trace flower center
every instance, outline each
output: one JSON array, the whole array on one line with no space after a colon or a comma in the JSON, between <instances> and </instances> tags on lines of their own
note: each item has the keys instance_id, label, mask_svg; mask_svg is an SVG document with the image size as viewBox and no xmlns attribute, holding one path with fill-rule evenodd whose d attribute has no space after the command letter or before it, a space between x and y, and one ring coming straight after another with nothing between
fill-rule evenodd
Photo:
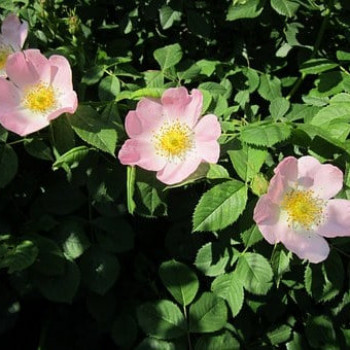
<instances>
[{"instance_id":1,"label":"flower center","mask_svg":"<svg viewBox=\"0 0 350 350\"><path fill-rule=\"evenodd\" d=\"M24 106L34 112L39 112L43 113L55 108L57 104L54 90L51 86L47 86L41 83L39 83L29 88L23 100Z\"/></svg>"},{"instance_id":2,"label":"flower center","mask_svg":"<svg viewBox=\"0 0 350 350\"><path fill-rule=\"evenodd\" d=\"M13 52L6 46L0 46L0 70L2 70L6 67L5 66L8 56Z\"/></svg>"},{"instance_id":3,"label":"flower center","mask_svg":"<svg viewBox=\"0 0 350 350\"><path fill-rule=\"evenodd\" d=\"M193 132L186 124L176 121L174 122L166 122L160 129L158 133L154 135L155 143L155 147L158 154L165 157L169 159L183 159L188 152L192 149L194 145L193 136Z\"/></svg>"},{"instance_id":4,"label":"flower center","mask_svg":"<svg viewBox=\"0 0 350 350\"><path fill-rule=\"evenodd\" d=\"M286 193L282 201L282 208L287 212L288 216L288 223L296 223L300 225L303 229L309 230L314 225L318 225L322 222L324 211L325 201L315 196L312 190L293 190L287 193Z\"/></svg>"}]
</instances>

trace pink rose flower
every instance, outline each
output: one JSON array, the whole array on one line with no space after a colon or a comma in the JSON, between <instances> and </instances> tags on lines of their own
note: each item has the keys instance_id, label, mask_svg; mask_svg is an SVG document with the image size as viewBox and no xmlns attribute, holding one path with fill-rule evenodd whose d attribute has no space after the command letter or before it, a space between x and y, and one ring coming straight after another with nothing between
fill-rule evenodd
<instances>
[{"instance_id":1,"label":"pink rose flower","mask_svg":"<svg viewBox=\"0 0 350 350\"><path fill-rule=\"evenodd\" d=\"M123 145L118 156L121 163L125 165L137 165L145 170L157 171L156 177L165 184L173 184L181 182L196 170L201 162L215 163L219 160L220 148L217 140L221 133L221 128L216 115L210 114L200 117L203 99L202 93L198 89L193 89L190 96L184 87L167 89L160 99L144 98L140 100L135 111L131 111L127 114L125 122L126 132L130 138Z\"/></svg>"},{"instance_id":2,"label":"pink rose flower","mask_svg":"<svg viewBox=\"0 0 350 350\"><path fill-rule=\"evenodd\" d=\"M291 157L285 158L274 170L275 174L271 180L267 194L261 196L254 210L254 219L265 239L271 244L282 242L285 247L294 253L301 259L306 259L313 263L318 263L325 260L329 253L329 246L324 237L350 236L350 201L342 199L330 199L342 189L343 181L343 173L336 167L329 164L322 164L316 159L310 156L305 156L298 159Z\"/></svg>"},{"instance_id":3,"label":"pink rose flower","mask_svg":"<svg viewBox=\"0 0 350 350\"><path fill-rule=\"evenodd\" d=\"M48 59L37 50L32 49L10 55L6 64L6 72L9 80L0 77L0 123L4 128L22 136L27 135L43 128L49 125L50 121L65 113L74 113L77 107L77 96L73 89L72 82L72 73L68 60L62 56L58 55L53 55Z\"/></svg>"},{"instance_id":4,"label":"pink rose flower","mask_svg":"<svg viewBox=\"0 0 350 350\"><path fill-rule=\"evenodd\" d=\"M14 14L11 14L6 17L2 23L1 29L0 40L0 76L6 76L5 67L6 62L9 55L15 52L20 51L27 37L28 31L28 24L25 20L21 23L18 17Z\"/></svg>"}]
</instances>

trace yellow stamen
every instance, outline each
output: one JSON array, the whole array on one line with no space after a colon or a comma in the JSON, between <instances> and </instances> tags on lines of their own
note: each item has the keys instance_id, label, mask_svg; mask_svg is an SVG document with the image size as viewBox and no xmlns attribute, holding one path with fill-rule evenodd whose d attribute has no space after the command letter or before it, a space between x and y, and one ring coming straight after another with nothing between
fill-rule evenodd
<instances>
[{"instance_id":1,"label":"yellow stamen","mask_svg":"<svg viewBox=\"0 0 350 350\"><path fill-rule=\"evenodd\" d=\"M286 193L282 201L282 207L286 212L288 216L288 220L289 224L299 224L303 229L310 230L314 225L318 225L322 222L324 213L325 201L315 196L312 190L293 190L287 193Z\"/></svg>"},{"instance_id":2,"label":"yellow stamen","mask_svg":"<svg viewBox=\"0 0 350 350\"><path fill-rule=\"evenodd\" d=\"M41 83L39 83L29 88L23 100L23 105L34 112L44 113L55 108L57 104L54 90L51 86L47 86Z\"/></svg>"},{"instance_id":3,"label":"yellow stamen","mask_svg":"<svg viewBox=\"0 0 350 350\"><path fill-rule=\"evenodd\" d=\"M177 121L173 122L166 122L161 128L158 133L154 136L155 142L155 147L158 154L165 157L169 159L181 159L192 149L194 145L193 138L193 133L187 124Z\"/></svg>"}]
</instances>

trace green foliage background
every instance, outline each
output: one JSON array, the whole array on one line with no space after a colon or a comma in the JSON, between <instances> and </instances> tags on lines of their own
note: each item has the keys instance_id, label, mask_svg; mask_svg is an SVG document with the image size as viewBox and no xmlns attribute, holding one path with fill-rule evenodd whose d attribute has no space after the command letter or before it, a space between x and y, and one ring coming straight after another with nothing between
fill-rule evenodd
<instances>
[{"instance_id":1,"label":"green foliage background","mask_svg":"<svg viewBox=\"0 0 350 350\"><path fill-rule=\"evenodd\" d=\"M331 240L331 254L324 263L313 265L294 257L280 245L274 247L265 242L252 219L254 206L279 161L288 155L299 156L308 154L337 166L345 172L345 185L338 197L350 199L350 142L350 6L347 0L139 0L4 0L0 2L1 18L13 11L29 23L30 30L26 46L39 49L47 55L58 53L68 58L72 66L74 86L79 96L79 110L73 115L61 116L49 127L25 138L0 130L0 349L66 350L133 349L137 350L350 349L349 238ZM222 124L221 157L218 165L205 165L183 184L165 188L152 173L119 165L116 155L126 136L123 125L125 116L143 96L160 97L164 89L180 85L201 89L204 96L203 113L216 113Z\"/></svg>"}]
</instances>

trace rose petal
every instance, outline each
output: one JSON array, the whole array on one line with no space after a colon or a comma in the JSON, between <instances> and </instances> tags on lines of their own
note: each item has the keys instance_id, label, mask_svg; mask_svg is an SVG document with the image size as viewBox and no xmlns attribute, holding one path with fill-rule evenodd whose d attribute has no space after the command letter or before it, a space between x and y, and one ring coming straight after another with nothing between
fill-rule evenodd
<instances>
[{"instance_id":1,"label":"rose petal","mask_svg":"<svg viewBox=\"0 0 350 350\"><path fill-rule=\"evenodd\" d=\"M270 199L268 195L262 195L259 199L254 209L254 213L253 217L260 231L264 237L270 244L276 244L279 240L277 234L279 233L281 224L280 219L280 210L279 206L273 203Z\"/></svg>"},{"instance_id":2,"label":"rose petal","mask_svg":"<svg viewBox=\"0 0 350 350\"><path fill-rule=\"evenodd\" d=\"M21 136L25 136L29 134L37 131L49 125L48 119L31 113L25 110L18 110L18 109L0 115L0 122L6 129L11 131Z\"/></svg>"},{"instance_id":3,"label":"rose petal","mask_svg":"<svg viewBox=\"0 0 350 350\"><path fill-rule=\"evenodd\" d=\"M15 108L19 104L21 96L19 90L9 81L3 78L0 78L0 115L4 113L6 113Z\"/></svg>"},{"instance_id":4,"label":"rose petal","mask_svg":"<svg viewBox=\"0 0 350 350\"><path fill-rule=\"evenodd\" d=\"M214 163L214 164L218 162L220 154L220 147L217 141L209 141L207 142L197 142L197 154L206 162L210 163Z\"/></svg>"},{"instance_id":5,"label":"rose petal","mask_svg":"<svg viewBox=\"0 0 350 350\"><path fill-rule=\"evenodd\" d=\"M280 236L282 242L286 248L294 253L301 259L306 259L313 263L318 263L324 261L327 257L330 251L329 246L326 240L322 237L311 231L297 232L290 229L284 231Z\"/></svg>"},{"instance_id":6,"label":"rose petal","mask_svg":"<svg viewBox=\"0 0 350 350\"><path fill-rule=\"evenodd\" d=\"M209 114L201 118L197 124L194 129L195 134L198 141L208 141L217 140L221 134L221 127L217 117L213 114Z\"/></svg>"},{"instance_id":7,"label":"rose petal","mask_svg":"<svg viewBox=\"0 0 350 350\"><path fill-rule=\"evenodd\" d=\"M154 171L158 171L164 168L166 164L166 160L162 157L158 156L155 152L154 147L149 143L142 140L134 139L128 139L123 145L119 152L118 157L121 163L125 165L137 165L144 169Z\"/></svg>"},{"instance_id":8,"label":"rose petal","mask_svg":"<svg viewBox=\"0 0 350 350\"><path fill-rule=\"evenodd\" d=\"M332 165L328 164L322 164L316 159L310 156L301 157L298 161L298 168L299 178L298 182L309 189L313 190L315 194L319 197L323 199L328 199L334 196L342 189L343 183L343 174L340 169Z\"/></svg>"},{"instance_id":9,"label":"rose petal","mask_svg":"<svg viewBox=\"0 0 350 350\"><path fill-rule=\"evenodd\" d=\"M297 177L297 159L293 157L287 157L279 163L279 164L274 170L275 174L270 181L268 192L267 194L272 202L276 204L280 204L286 192L296 183Z\"/></svg>"},{"instance_id":10,"label":"rose petal","mask_svg":"<svg viewBox=\"0 0 350 350\"><path fill-rule=\"evenodd\" d=\"M202 94L199 90L193 89L191 97L188 93L186 88L181 87L179 88L172 88L168 89L164 92L162 96L161 101L164 107L164 112L166 117L170 120L179 120L182 122L186 122L191 129L195 124L200 116L202 106L202 102L203 98Z\"/></svg>"},{"instance_id":11,"label":"rose petal","mask_svg":"<svg viewBox=\"0 0 350 350\"><path fill-rule=\"evenodd\" d=\"M25 50L27 51L19 52L15 53L9 56L6 63L6 71L8 76L11 81L21 88L38 83L40 81L50 84L50 67L46 58L41 54L39 50Z\"/></svg>"},{"instance_id":12,"label":"rose petal","mask_svg":"<svg viewBox=\"0 0 350 350\"><path fill-rule=\"evenodd\" d=\"M26 39L28 32L28 23L25 21L21 22L15 14L11 14L6 17L2 23L1 30L3 36L6 40L15 50L19 50L23 45Z\"/></svg>"},{"instance_id":13,"label":"rose petal","mask_svg":"<svg viewBox=\"0 0 350 350\"><path fill-rule=\"evenodd\" d=\"M342 199L333 199L328 201L325 210L325 215L326 221L317 229L317 233L325 237L350 236L350 201Z\"/></svg>"},{"instance_id":14,"label":"rose petal","mask_svg":"<svg viewBox=\"0 0 350 350\"><path fill-rule=\"evenodd\" d=\"M167 163L163 169L157 173L157 178L164 183L170 185L180 182L184 180L196 170L201 162L200 158L189 157L189 158L180 163L170 163L172 162Z\"/></svg>"},{"instance_id":15,"label":"rose petal","mask_svg":"<svg viewBox=\"0 0 350 350\"><path fill-rule=\"evenodd\" d=\"M51 67L51 79L50 84L56 89L58 89L64 92L69 91L73 89L72 80L72 73L71 68L69 62L64 56L54 55L49 58L49 63Z\"/></svg>"},{"instance_id":16,"label":"rose petal","mask_svg":"<svg viewBox=\"0 0 350 350\"><path fill-rule=\"evenodd\" d=\"M142 136L148 137L151 133L158 129L160 125L164 122L163 111L163 106L161 105L159 100L150 98L143 98L138 102L136 110L138 120L141 124L142 128ZM133 131L129 129L130 133Z\"/></svg>"}]
</instances>

